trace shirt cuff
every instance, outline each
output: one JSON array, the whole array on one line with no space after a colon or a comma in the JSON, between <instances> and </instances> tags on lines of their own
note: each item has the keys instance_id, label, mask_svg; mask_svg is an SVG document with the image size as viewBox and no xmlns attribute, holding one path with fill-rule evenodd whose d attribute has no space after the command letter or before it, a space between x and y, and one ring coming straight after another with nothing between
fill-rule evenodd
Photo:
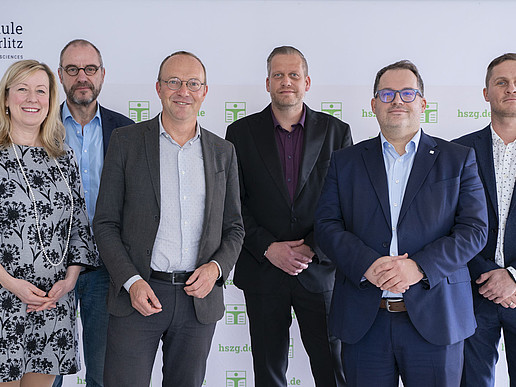
<instances>
[{"instance_id":1,"label":"shirt cuff","mask_svg":"<svg viewBox=\"0 0 516 387\"><path fill-rule=\"evenodd\" d=\"M143 278L139 275L134 275L126 281L123 285L127 292L129 292L130 287L138 280L142 279Z\"/></svg>"},{"instance_id":2,"label":"shirt cuff","mask_svg":"<svg viewBox=\"0 0 516 387\"><path fill-rule=\"evenodd\" d=\"M218 281L222 276L222 271L221 267L217 261L213 260L209 261L215 263L218 268L219 272L219 274L217 278Z\"/></svg>"},{"instance_id":3,"label":"shirt cuff","mask_svg":"<svg viewBox=\"0 0 516 387\"><path fill-rule=\"evenodd\" d=\"M516 269L514 267L510 266L509 265L506 269L509 273L509 274L514 281L516 282Z\"/></svg>"}]
</instances>

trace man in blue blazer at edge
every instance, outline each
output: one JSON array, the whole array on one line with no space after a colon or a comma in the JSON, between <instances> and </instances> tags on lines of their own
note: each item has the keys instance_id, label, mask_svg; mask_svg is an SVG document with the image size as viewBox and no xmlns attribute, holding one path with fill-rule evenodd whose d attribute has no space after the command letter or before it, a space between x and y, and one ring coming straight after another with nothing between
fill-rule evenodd
<instances>
[{"instance_id":1,"label":"man in blue blazer at edge","mask_svg":"<svg viewBox=\"0 0 516 387\"><path fill-rule=\"evenodd\" d=\"M400 375L405 387L420 386L456 387L460 384L463 362L463 340L474 333L476 324L473 312L470 279L467 263L484 247L487 236L487 218L485 198L472 149L429 136L420 129L420 117L426 106L423 82L415 65L408 61L400 61L381 69L376 76L371 104L381 130L379 137L364 141L352 147L334 152L316 214L315 226L316 238L321 249L338 266L329 320L331 332L342 341L342 356L348 386L397 387Z\"/></svg>"},{"instance_id":2,"label":"man in blue blazer at edge","mask_svg":"<svg viewBox=\"0 0 516 387\"><path fill-rule=\"evenodd\" d=\"M494 59L487 68L486 86L483 90L485 100L491 104L491 124L483 129L454 140L458 143L472 147L475 151L479 166L479 174L484 186L487 203L489 227L488 241L484 249L468 263L472 282L474 308L478 327L474 335L465 340L463 379L461 385L472 387L487 387L495 385L495 366L498 359L498 346L502 327L504 332L505 349L511 386L516 386L516 240L516 218L514 192L516 174L516 53L506 53Z\"/></svg>"}]
</instances>

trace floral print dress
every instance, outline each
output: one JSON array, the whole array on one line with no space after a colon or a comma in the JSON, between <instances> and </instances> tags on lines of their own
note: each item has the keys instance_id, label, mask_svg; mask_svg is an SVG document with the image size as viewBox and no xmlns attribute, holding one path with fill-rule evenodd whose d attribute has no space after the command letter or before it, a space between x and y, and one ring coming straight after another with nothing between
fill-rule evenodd
<instances>
[{"instance_id":1,"label":"floral print dress","mask_svg":"<svg viewBox=\"0 0 516 387\"><path fill-rule=\"evenodd\" d=\"M72 150L66 146L66 154L56 159L71 189L74 202L74 212L68 254L60 265L52 266L44 256L38 237L32 198L11 146L0 150L0 263L9 274L18 279L23 279L48 292L56 281L64 279L68 265L80 265L89 268L97 267L100 263L87 217L83 190L77 164ZM79 369L78 342L75 322L76 318L75 294L73 290L59 300L56 308L45 311L26 313L27 305L23 303L12 293L0 286L0 382L19 380L25 373L64 374L76 373ZM56 164L47 154L43 147L15 146L27 178L34 193L37 206L42 240L50 260L55 263L59 262L65 249L69 228L71 202L69 192Z\"/></svg>"}]
</instances>

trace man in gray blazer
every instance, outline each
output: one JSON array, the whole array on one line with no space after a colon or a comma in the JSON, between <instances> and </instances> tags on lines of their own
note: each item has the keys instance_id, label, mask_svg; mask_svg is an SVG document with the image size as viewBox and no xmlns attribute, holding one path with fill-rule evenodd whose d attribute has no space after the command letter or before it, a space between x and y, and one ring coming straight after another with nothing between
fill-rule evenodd
<instances>
[{"instance_id":1,"label":"man in gray blazer","mask_svg":"<svg viewBox=\"0 0 516 387\"><path fill-rule=\"evenodd\" d=\"M160 339L163 344L163 386L200 386L203 382L207 359L216 322L223 317L224 310L222 285L237 259L243 241L244 233L240 210L238 175L235 152L231 144L202 128L197 124L197 114L208 90L204 65L196 56L188 52L180 51L165 58L160 67L156 89L162 104L162 113L151 120L113 131L104 166L93 226L100 253L111 277L108 299L109 323L104 379L105 386L149 386L154 359Z\"/></svg>"}]
</instances>

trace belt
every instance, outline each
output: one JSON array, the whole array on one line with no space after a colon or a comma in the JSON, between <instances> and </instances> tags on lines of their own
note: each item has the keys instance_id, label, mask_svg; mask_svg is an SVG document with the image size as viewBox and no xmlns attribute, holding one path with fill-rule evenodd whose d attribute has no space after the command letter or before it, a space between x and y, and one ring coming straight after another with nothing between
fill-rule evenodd
<instances>
[{"instance_id":1,"label":"belt","mask_svg":"<svg viewBox=\"0 0 516 387\"><path fill-rule=\"evenodd\" d=\"M168 282L170 282L174 285L184 285L188 279L193 273L193 271L181 271L167 272L163 272L151 270L151 278L152 278Z\"/></svg>"},{"instance_id":2,"label":"belt","mask_svg":"<svg viewBox=\"0 0 516 387\"><path fill-rule=\"evenodd\" d=\"M383 298L382 299L380 305L380 309L385 309L390 312L406 312L407 310L404 301L400 300L401 301L395 300L391 300Z\"/></svg>"}]
</instances>

